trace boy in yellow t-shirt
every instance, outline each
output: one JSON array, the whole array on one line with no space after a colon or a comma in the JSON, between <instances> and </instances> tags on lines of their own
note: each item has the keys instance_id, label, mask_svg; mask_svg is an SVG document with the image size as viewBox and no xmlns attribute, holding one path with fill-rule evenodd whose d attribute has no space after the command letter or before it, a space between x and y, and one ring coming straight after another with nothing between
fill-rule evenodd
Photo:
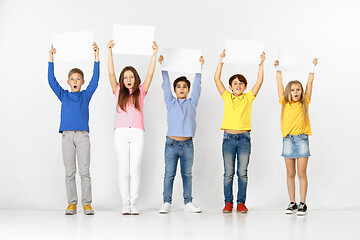
<instances>
[{"instance_id":1,"label":"boy in yellow t-shirt","mask_svg":"<svg viewBox=\"0 0 360 240\"><path fill-rule=\"evenodd\" d=\"M224 132L224 136L223 140L222 149L224 165L224 186L225 206L223 209L224 214L232 212L233 206L233 181L235 170L235 160L237 155L237 169L238 183L237 206L237 211L241 213L247 213L248 209L245 205L247 184L248 178L247 173L247 169L249 162L249 158L251 150L251 140L250 136L251 126L251 105L261 87L263 80L263 63L265 59L265 52L261 56L261 61L259 65L258 79L253 88L249 92L244 93L247 87L247 80L240 74L236 74L229 79L229 87L233 94L226 90L220 79L223 65L222 61L225 56L225 49L220 55L220 60L214 78L216 86L220 94L224 101L224 111L223 122L221 128Z\"/></svg>"}]
</instances>

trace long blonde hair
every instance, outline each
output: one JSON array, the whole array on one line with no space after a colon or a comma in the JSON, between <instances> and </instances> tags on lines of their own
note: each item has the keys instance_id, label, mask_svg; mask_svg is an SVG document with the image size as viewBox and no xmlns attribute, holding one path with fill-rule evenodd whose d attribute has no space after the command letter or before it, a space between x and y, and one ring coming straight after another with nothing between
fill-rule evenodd
<instances>
[{"instance_id":1,"label":"long blonde hair","mask_svg":"<svg viewBox=\"0 0 360 240\"><path fill-rule=\"evenodd\" d=\"M291 103L292 99L291 94L291 86L294 84L299 84L301 88L301 96L299 100L300 104L301 103L303 111L304 120L305 124L308 120L309 115L308 113L308 109L305 97L305 94L301 82L297 81L298 80L294 80L287 83L284 93L284 100L282 105L281 118L283 118L284 111L284 107L286 103Z\"/></svg>"}]
</instances>

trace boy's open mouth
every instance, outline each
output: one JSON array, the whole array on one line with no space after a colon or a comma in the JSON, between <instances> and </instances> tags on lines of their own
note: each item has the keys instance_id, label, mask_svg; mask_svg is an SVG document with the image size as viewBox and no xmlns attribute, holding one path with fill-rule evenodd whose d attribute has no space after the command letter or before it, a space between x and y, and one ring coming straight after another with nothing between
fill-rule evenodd
<instances>
[{"instance_id":1,"label":"boy's open mouth","mask_svg":"<svg viewBox=\"0 0 360 240\"><path fill-rule=\"evenodd\" d=\"M74 86L74 89L77 89L77 86Z\"/></svg>"}]
</instances>

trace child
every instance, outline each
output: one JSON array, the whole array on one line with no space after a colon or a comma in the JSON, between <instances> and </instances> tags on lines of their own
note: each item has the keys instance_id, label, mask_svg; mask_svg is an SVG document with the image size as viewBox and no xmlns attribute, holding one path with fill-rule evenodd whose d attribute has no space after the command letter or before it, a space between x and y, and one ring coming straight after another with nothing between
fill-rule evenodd
<instances>
[{"instance_id":1,"label":"child","mask_svg":"<svg viewBox=\"0 0 360 240\"><path fill-rule=\"evenodd\" d=\"M284 90L281 71L277 70L276 76L279 99L280 104L282 105L281 118L281 130L283 137L283 148L282 155L285 159L287 174L287 184L290 201L288 208L286 209L286 213L289 214L297 212L297 215L306 215L307 209L307 205L305 204L307 189L307 177L306 170L309 156L310 156L308 135L311 135L311 131L308 110L312 92L312 86L314 77L314 73L309 74L308 80L305 92L303 91L303 87L299 81L290 81ZM300 188L300 203L298 206L295 201L295 180L296 170L295 166L296 160L297 158L297 166ZM316 57L313 61L315 67L317 64L317 60ZM275 62L275 68L279 65L278 61Z\"/></svg>"},{"instance_id":2,"label":"child","mask_svg":"<svg viewBox=\"0 0 360 240\"><path fill-rule=\"evenodd\" d=\"M114 141L119 170L118 182L123 203L122 212L123 215L138 215L139 213L136 203L139 193L141 166L141 162L144 139L143 105L144 99L150 86L154 73L156 62L156 56L158 49L156 42L153 42L153 53L147 75L144 84L140 85L141 81L139 76L135 68L128 66L124 68L120 74L119 81L117 83L114 69L112 53L112 49L115 45L113 40L108 43L108 68L111 87L116 100L116 111Z\"/></svg>"},{"instance_id":3,"label":"child","mask_svg":"<svg viewBox=\"0 0 360 240\"><path fill-rule=\"evenodd\" d=\"M64 213L67 215L72 215L76 214L76 207L78 200L75 180L76 168L76 159L77 159L81 181L82 199L82 203L85 215L94 215L94 211L91 207L92 200L91 185L91 180L89 171L90 165L90 149L89 128L88 124L89 118L89 103L98 85L99 75L99 48L94 41L93 47L95 58L93 74L92 78L86 90L81 91L81 86L85 83L83 72L77 68L73 68L68 74L68 80L67 82L71 89L71 92L62 88L57 81L54 75L54 70L53 55L56 51L52 44L49 54L48 81L50 86L61 102L61 120L59 133L62 133L62 151L66 174L65 180L67 193L68 206Z\"/></svg>"},{"instance_id":4,"label":"child","mask_svg":"<svg viewBox=\"0 0 360 240\"><path fill-rule=\"evenodd\" d=\"M257 81L251 91L244 93L247 87L247 81L244 76L237 74L233 76L229 79L229 87L233 94L226 90L220 79L223 65L222 61L225 56L225 50L221 53L220 58L214 78L216 86L220 94L224 101L224 114L221 129L224 130L224 135L222 147L224 166L224 184L225 206L223 209L223 213L231 213L233 208L233 180L235 169L235 159L237 154L237 169L238 183L237 206L237 211L241 213L247 213L248 209L245 205L247 184L248 178L247 173L247 169L249 162L249 158L251 150L251 140L250 136L251 126L251 106L263 82L263 63L265 59L265 52L261 56L261 61L259 65L258 77Z\"/></svg>"},{"instance_id":5,"label":"child","mask_svg":"<svg viewBox=\"0 0 360 240\"><path fill-rule=\"evenodd\" d=\"M192 91L191 98L187 99L187 96L190 90L190 81L184 76L178 78L174 81L173 85L176 96L176 98L173 97L171 90L168 72L163 70L162 72L163 80L162 87L164 91L164 95L167 108L167 117L168 129L165 147L165 170L164 181L163 204L158 213L165 214L169 212L172 201L173 183L176 173L178 159L180 158L181 175L183 182L183 194L185 206L184 210L189 212L200 213L201 209L196 206L192 203L192 170L194 149L192 139L194 136L196 128L196 106L197 106L201 91L201 73L197 73L195 76L194 86ZM200 59L201 66L205 63L202 56ZM160 56L159 61L161 65L164 57Z\"/></svg>"}]
</instances>

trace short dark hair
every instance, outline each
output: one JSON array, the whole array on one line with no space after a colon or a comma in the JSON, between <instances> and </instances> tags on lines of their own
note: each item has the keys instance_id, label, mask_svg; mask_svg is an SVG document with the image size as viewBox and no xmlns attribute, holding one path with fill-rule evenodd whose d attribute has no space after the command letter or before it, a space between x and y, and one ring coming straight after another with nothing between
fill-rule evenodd
<instances>
[{"instance_id":1,"label":"short dark hair","mask_svg":"<svg viewBox=\"0 0 360 240\"><path fill-rule=\"evenodd\" d=\"M68 74L68 79L71 77L69 76L75 73L77 73L81 75L82 81L84 79L84 75L82 71L81 70L77 68L74 68L70 70Z\"/></svg>"},{"instance_id":2,"label":"short dark hair","mask_svg":"<svg viewBox=\"0 0 360 240\"><path fill-rule=\"evenodd\" d=\"M190 86L191 84L189 80L184 76L180 76L182 77L179 77L175 80L173 84L174 90L175 91L176 86L179 82L183 81L181 82L185 82L189 89L190 91Z\"/></svg>"},{"instance_id":3,"label":"short dark hair","mask_svg":"<svg viewBox=\"0 0 360 240\"><path fill-rule=\"evenodd\" d=\"M232 77L230 77L229 81L229 85L231 86L233 81L236 79L240 80L239 81L244 83L246 87L247 85L247 81L245 77L243 75L239 74L237 74L233 75Z\"/></svg>"}]
</instances>

